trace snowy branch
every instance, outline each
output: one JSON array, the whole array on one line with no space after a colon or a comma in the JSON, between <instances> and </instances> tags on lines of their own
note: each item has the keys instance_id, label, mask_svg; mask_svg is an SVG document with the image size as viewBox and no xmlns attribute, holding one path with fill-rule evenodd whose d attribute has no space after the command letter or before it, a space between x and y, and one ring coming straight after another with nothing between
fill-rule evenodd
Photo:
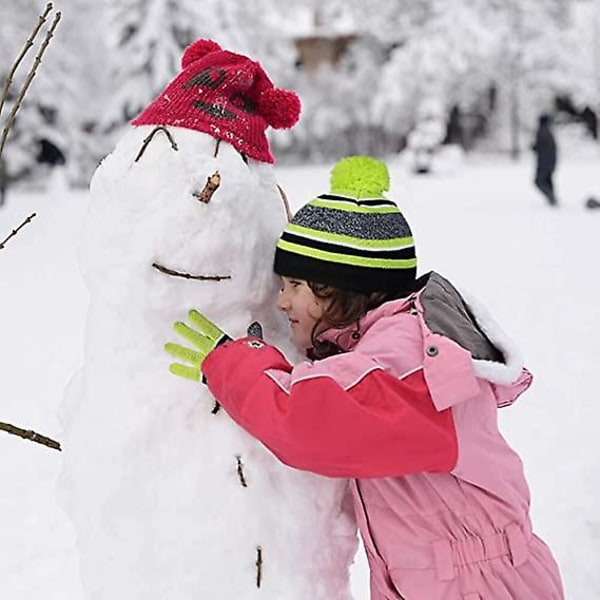
<instances>
[{"instance_id":1,"label":"snowy branch","mask_svg":"<svg viewBox=\"0 0 600 600\"><path fill-rule=\"evenodd\" d=\"M0 243L0 250L4 249L5 245L12 237L16 236L19 231L29 223L30 223L32 219L36 216L36 213L32 213L15 229L3 240Z\"/></svg>"},{"instance_id":2,"label":"snowy branch","mask_svg":"<svg viewBox=\"0 0 600 600\"><path fill-rule=\"evenodd\" d=\"M60 443L43 435L39 434L32 430L28 430L17 427L8 423L0 422L0 429L6 432L43 445L56 450L61 451Z\"/></svg>"},{"instance_id":3,"label":"snowy branch","mask_svg":"<svg viewBox=\"0 0 600 600\"><path fill-rule=\"evenodd\" d=\"M4 127L0 136L0 157L1 157L8 134L16 117L18 111L29 88L40 64L43 56L54 34L54 32L62 16L61 12L57 12L50 27L47 32L42 42L25 81L18 94L13 107L9 114ZM52 8L52 4L50 3L46 6L46 10L40 18L38 24L27 41L23 50L15 62L5 83L2 95L2 104L5 100L12 80L12 75L28 49L39 30L46 19L46 15Z\"/></svg>"}]
</instances>

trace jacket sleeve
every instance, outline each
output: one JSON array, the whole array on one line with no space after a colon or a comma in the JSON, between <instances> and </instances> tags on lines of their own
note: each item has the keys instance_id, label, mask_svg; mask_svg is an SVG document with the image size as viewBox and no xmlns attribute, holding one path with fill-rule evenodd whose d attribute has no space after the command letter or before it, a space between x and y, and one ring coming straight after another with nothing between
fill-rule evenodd
<instances>
[{"instance_id":1,"label":"jacket sleeve","mask_svg":"<svg viewBox=\"0 0 600 600\"><path fill-rule=\"evenodd\" d=\"M202 369L210 391L235 421L266 446L284 463L297 468L332 477L374 477L397 476L421 472L449 472L456 465L458 448L451 409L436 411L421 369L400 380L384 370L367 356L356 356L356 351L322 360L317 363L335 360L338 368L361 362L358 377L342 385L322 368L312 374L310 362L292 367L278 349L249 338L228 343L212 351L205 360Z\"/></svg>"}]
</instances>

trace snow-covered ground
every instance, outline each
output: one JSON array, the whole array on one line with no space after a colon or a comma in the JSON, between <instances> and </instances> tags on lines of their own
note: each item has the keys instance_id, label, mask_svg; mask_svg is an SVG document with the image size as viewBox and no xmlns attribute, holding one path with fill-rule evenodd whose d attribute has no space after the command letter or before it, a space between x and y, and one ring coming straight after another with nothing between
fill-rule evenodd
<instances>
[{"instance_id":1,"label":"snow-covered ground","mask_svg":"<svg viewBox=\"0 0 600 600\"><path fill-rule=\"evenodd\" d=\"M533 388L513 407L500 412L505 435L523 457L533 496L533 516L537 532L551 545L561 567L569 600L600 598L600 516L596 508L600 494L600 453L597 438L599 407L596 375L600 352L600 285L597 274L600 255L600 210L589 212L582 205L590 192L600 196L600 151L565 143L556 182L561 207L551 210L533 187L530 156L515 164L503 157L474 155L456 169L448 167L433 176L411 176L400 159L389 160L393 180L391 197L397 201L414 229L421 271L436 269L484 302L508 332L519 344L535 377ZM68 383L81 364L87 296L77 265L78 234L89 196L84 192L66 192L59 187L43 195L15 191L0 212L0 241L32 211L38 216L0 251L0 420L32 429L60 440L61 432L57 411ZM10 600L81 600L74 532L55 498L55 482L60 473L62 456L57 452L0 432L0 477L4 484L0 500L0 597ZM328 188L328 166L278 167L278 179L295 207ZM360 559L354 571L355 600L368 599L366 567Z\"/></svg>"}]
</instances>

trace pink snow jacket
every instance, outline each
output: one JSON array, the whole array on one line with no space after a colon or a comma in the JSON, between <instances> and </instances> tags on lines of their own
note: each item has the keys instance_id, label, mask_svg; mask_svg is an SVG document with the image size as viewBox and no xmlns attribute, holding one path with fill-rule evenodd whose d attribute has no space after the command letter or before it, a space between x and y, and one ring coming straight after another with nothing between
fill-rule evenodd
<instances>
[{"instance_id":1,"label":"pink snow jacket","mask_svg":"<svg viewBox=\"0 0 600 600\"><path fill-rule=\"evenodd\" d=\"M431 273L422 289L408 298L389 302L368 313L359 322L359 336L352 335L356 327L325 332L344 352L318 361L292 366L277 349L250 337L220 346L206 357L202 369L212 393L235 421L264 444L285 464L324 475L350 478L353 503L371 569L371 600L467 600L486 599L558 600L564 598L558 568L547 546L533 534L529 513L530 497L520 460L498 431L497 408L511 404L532 382L509 341L485 313L473 303L466 303L456 289L438 274Z\"/></svg>"}]
</instances>

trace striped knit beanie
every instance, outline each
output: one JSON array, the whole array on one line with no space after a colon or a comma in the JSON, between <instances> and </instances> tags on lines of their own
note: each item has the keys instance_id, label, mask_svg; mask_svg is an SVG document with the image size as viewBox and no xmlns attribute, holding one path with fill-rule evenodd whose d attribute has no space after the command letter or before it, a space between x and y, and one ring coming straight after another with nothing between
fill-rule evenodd
<instances>
[{"instance_id":1,"label":"striped knit beanie","mask_svg":"<svg viewBox=\"0 0 600 600\"><path fill-rule=\"evenodd\" d=\"M301 108L298 96L293 92L275 87L260 64L245 56L224 50L213 40L199 39L185 49L181 62L182 69L157 98L133 121L132 125L172 125L203 132L229 143L241 153L259 161L274 163L266 133L267 126L279 129L292 127L298 120Z\"/></svg>"},{"instance_id":2,"label":"striped knit beanie","mask_svg":"<svg viewBox=\"0 0 600 600\"><path fill-rule=\"evenodd\" d=\"M342 289L361 292L410 290L416 278L416 254L410 227L395 203L385 197L383 193L389 189L389 173L385 164L368 156L352 156L340 160L332 169L330 181L331 191L312 200L297 212L282 234L276 246L274 269L277 274L309 281L327 284Z\"/></svg>"}]
</instances>

